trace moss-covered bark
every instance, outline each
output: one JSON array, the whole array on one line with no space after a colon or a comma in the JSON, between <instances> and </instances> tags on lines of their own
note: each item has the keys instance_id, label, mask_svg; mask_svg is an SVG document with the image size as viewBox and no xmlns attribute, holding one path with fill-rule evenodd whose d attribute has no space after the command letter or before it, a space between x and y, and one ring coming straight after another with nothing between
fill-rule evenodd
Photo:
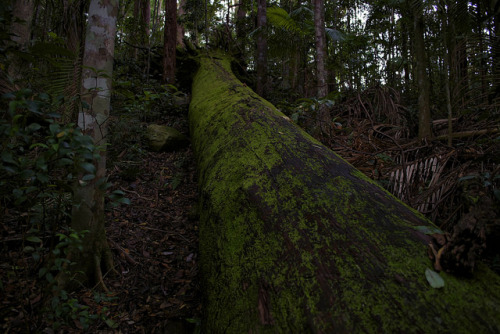
<instances>
[{"instance_id":1,"label":"moss-covered bark","mask_svg":"<svg viewBox=\"0 0 500 334\"><path fill-rule=\"evenodd\" d=\"M205 333L439 333L500 332L500 278L482 266L471 279L463 279L444 274L445 287L434 290L426 280L425 270L433 266L427 255L429 237L413 228L430 224L416 212L407 207L292 123L271 105L238 81L230 71L229 60L220 55L200 58L201 65L194 80L190 116L191 133L199 170L200 198L200 243L201 267L205 296L203 325Z\"/></svg>"}]
</instances>

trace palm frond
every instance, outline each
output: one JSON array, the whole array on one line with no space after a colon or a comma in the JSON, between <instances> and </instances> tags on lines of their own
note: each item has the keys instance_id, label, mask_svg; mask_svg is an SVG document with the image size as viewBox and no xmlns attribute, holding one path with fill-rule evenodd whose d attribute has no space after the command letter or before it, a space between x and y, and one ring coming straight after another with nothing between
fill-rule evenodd
<instances>
[{"instance_id":1,"label":"palm frond","mask_svg":"<svg viewBox=\"0 0 500 334\"><path fill-rule=\"evenodd\" d=\"M269 24L275 28L279 29L283 29L289 32L296 33L294 34L304 35L308 33L308 31L302 27L300 23L290 16L287 11L282 8L278 7L271 7L267 9L267 19Z\"/></svg>"},{"instance_id":2,"label":"palm frond","mask_svg":"<svg viewBox=\"0 0 500 334\"><path fill-rule=\"evenodd\" d=\"M297 18L299 18L312 19L314 14L313 10L311 8L304 6L300 6L300 7L296 9L290 13L290 17L294 19Z\"/></svg>"},{"instance_id":3,"label":"palm frond","mask_svg":"<svg viewBox=\"0 0 500 334\"><path fill-rule=\"evenodd\" d=\"M331 39L332 41L339 42L344 41L346 38L345 34L340 31L336 29L330 28L325 28L325 32L327 37Z\"/></svg>"}]
</instances>

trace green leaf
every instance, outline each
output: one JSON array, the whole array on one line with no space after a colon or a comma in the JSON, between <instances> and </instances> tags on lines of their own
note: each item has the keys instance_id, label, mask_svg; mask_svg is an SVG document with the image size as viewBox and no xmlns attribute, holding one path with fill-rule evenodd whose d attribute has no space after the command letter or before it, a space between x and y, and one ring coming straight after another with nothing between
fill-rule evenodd
<instances>
[{"instance_id":1,"label":"green leaf","mask_svg":"<svg viewBox=\"0 0 500 334\"><path fill-rule=\"evenodd\" d=\"M105 320L105 323L109 326L107 327L113 328L117 328L118 326L118 324L113 320L108 318L108 319Z\"/></svg>"},{"instance_id":2,"label":"green leaf","mask_svg":"<svg viewBox=\"0 0 500 334\"><path fill-rule=\"evenodd\" d=\"M437 234L444 234L444 232L438 228L433 226L412 226L412 228L420 232L428 235Z\"/></svg>"},{"instance_id":3,"label":"green leaf","mask_svg":"<svg viewBox=\"0 0 500 334\"><path fill-rule=\"evenodd\" d=\"M50 283L51 283L54 281L54 277L53 276L50 272L46 274L46 280Z\"/></svg>"},{"instance_id":4,"label":"green leaf","mask_svg":"<svg viewBox=\"0 0 500 334\"><path fill-rule=\"evenodd\" d=\"M344 34L338 30L331 28L325 28L325 30L326 36L330 38L331 40L341 42L339 41L344 41L346 38Z\"/></svg>"},{"instance_id":5,"label":"green leaf","mask_svg":"<svg viewBox=\"0 0 500 334\"><path fill-rule=\"evenodd\" d=\"M61 158L59 161L59 165L62 166L66 166L71 165L73 164L73 160L72 160L68 158Z\"/></svg>"},{"instance_id":6,"label":"green leaf","mask_svg":"<svg viewBox=\"0 0 500 334\"><path fill-rule=\"evenodd\" d=\"M60 128L58 124L54 123L53 123L49 125L49 127L51 134L56 135L59 131L60 133Z\"/></svg>"},{"instance_id":7,"label":"green leaf","mask_svg":"<svg viewBox=\"0 0 500 334\"><path fill-rule=\"evenodd\" d=\"M2 161L6 162L7 163L15 164L15 161L13 160L12 153L8 151L3 151L1 154Z\"/></svg>"},{"instance_id":8,"label":"green leaf","mask_svg":"<svg viewBox=\"0 0 500 334\"><path fill-rule=\"evenodd\" d=\"M41 127L41 125L37 123L33 123L28 126L28 130L34 132L40 129Z\"/></svg>"},{"instance_id":9,"label":"green leaf","mask_svg":"<svg viewBox=\"0 0 500 334\"><path fill-rule=\"evenodd\" d=\"M440 288L444 287L445 283L441 276L436 272L428 268L426 268L425 273L426 278L430 285L434 288Z\"/></svg>"},{"instance_id":10,"label":"green leaf","mask_svg":"<svg viewBox=\"0 0 500 334\"><path fill-rule=\"evenodd\" d=\"M478 176L474 175L467 175L469 176L465 176L458 179L458 182L462 182L468 180L474 179Z\"/></svg>"},{"instance_id":11,"label":"green leaf","mask_svg":"<svg viewBox=\"0 0 500 334\"><path fill-rule=\"evenodd\" d=\"M42 267L39 271L39 278L43 277L48 271L48 268L44 267Z\"/></svg>"},{"instance_id":12,"label":"green leaf","mask_svg":"<svg viewBox=\"0 0 500 334\"><path fill-rule=\"evenodd\" d=\"M81 179L83 181L89 181L94 179L95 177L95 175L93 174L88 174L84 175Z\"/></svg>"},{"instance_id":13,"label":"green leaf","mask_svg":"<svg viewBox=\"0 0 500 334\"><path fill-rule=\"evenodd\" d=\"M82 162L80 165L80 167L84 169L86 171L92 174L95 174L96 170L96 166L95 168L94 164L87 162Z\"/></svg>"},{"instance_id":14,"label":"green leaf","mask_svg":"<svg viewBox=\"0 0 500 334\"><path fill-rule=\"evenodd\" d=\"M130 199L123 197L125 198L120 198L116 200L115 201L115 202L123 204L130 205L131 203Z\"/></svg>"},{"instance_id":15,"label":"green leaf","mask_svg":"<svg viewBox=\"0 0 500 334\"><path fill-rule=\"evenodd\" d=\"M46 144L42 143L36 143L32 145L31 144L30 149L32 149L36 147L41 147L46 149L49 147Z\"/></svg>"},{"instance_id":16,"label":"green leaf","mask_svg":"<svg viewBox=\"0 0 500 334\"><path fill-rule=\"evenodd\" d=\"M28 241L37 243L41 243L42 241L41 239L35 236L29 236L25 239Z\"/></svg>"},{"instance_id":17,"label":"green leaf","mask_svg":"<svg viewBox=\"0 0 500 334\"><path fill-rule=\"evenodd\" d=\"M23 252L26 253L31 253L35 251L35 249L34 248L30 246L27 246L23 248Z\"/></svg>"}]
</instances>

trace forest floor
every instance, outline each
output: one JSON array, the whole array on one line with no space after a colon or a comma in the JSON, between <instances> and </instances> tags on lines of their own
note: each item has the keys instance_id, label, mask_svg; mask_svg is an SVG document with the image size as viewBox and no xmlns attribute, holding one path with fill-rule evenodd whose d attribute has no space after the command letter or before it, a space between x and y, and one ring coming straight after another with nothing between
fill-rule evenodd
<instances>
[{"instance_id":1,"label":"forest floor","mask_svg":"<svg viewBox=\"0 0 500 334\"><path fill-rule=\"evenodd\" d=\"M68 300L76 300L79 306L88 307L89 314L82 319L78 311L66 310L67 316L60 320L57 331L49 309L43 303L45 294L37 283L38 266L28 254L23 254L23 245L19 243L8 245L3 241L4 252L0 255L0 271L3 284L0 288L0 330L5 333L60 333L77 332L128 333L196 333L199 329L201 304L198 274L198 224L196 212L197 190L195 163L190 146L174 152L150 153L141 137L147 124L128 120L116 120L116 131L125 130L123 137L112 138L113 144L109 151L108 174L112 186L110 191L121 190L130 201L130 205L120 205L107 211L107 238L114 257L114 265L119 275L105 274L104 281L110 292L105 294L96 289L86 288L70 294ZM187 134L186 112L165 116L159 123L172 125ZM4 225L7 240L23 240L22 231L14 226ZM90 318L96 318L85 326L84 322ZM19 270L11 270L15 264Z\"/></svg>"},{"instance_id":2,"label":"forest floor","mask_svg":"<svg viewBox=\"0 0 500 334\"><path fill-rule=\"evenodd\" d=\"M200 324L201 302L198 274L198 220L196 211L197 191L196 168L192 150L188 147L171 152L147 152L147 145L143 140L138 146L126 147L117 143L112 167L109 168L109 180L113 185L113 189L122 190L131 201L131 205L121 205L108 213L108 221L107 236L115 257L115 266L121 275L107 278L106 282L114 298L108 304L109 315L115 324L116 330L122 333L194 333ZM164 115L160 123L174 127L188 135L187 111Z\"/></svg>"}]
</instances>

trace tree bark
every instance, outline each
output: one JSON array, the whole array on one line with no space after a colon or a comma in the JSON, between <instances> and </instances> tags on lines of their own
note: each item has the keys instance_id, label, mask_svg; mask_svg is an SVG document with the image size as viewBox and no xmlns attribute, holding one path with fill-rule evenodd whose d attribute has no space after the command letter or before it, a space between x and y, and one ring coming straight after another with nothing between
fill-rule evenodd
<instances>
[{"instance_id":1,"label":"tree bark","mask_svg":"<svg viewBox=\"0 0 500 334\"><path fill-rule=\"evenodd\" d=\"M431 129L430 97L429 79L427 73L427 57L425 49L424 34L424 21L422 11L423 4L420 0L416 3L413 3L414 35L414 51L416 62L416 77L418 88L418 134L420 139L430 138L432 134Z\"/></svg>"},{"instance_id":2,"label":"tree bark","mask_svg":"<svg viewBox=\"0 0 500 334\"><path fill-rule=\"evenodd\" d=\"M327 73L325 69L326 55L326 45L325 22L325 17L324 0L314 0L314 11L315 33L316 59L317 96L319 98L323 98L327 96L328 92L328 87L326 79L327 77ZM324 133L329 133L330 128L331 118L328 110L324 104L320 104L317 114L316 120L318 124L318 128Z\"/></svg>"},{"instance_id":3,"label":"tree bark","mask_svg":"<svg viewBox=\"0 0 500 334\"><path fill-rule=\"evenodd\" d=\"M88 22L83 60L84 69L82 73L82 92L81 99L87 107L81 109L78 119L78 125L85 133L93 138L94 144L102 147L100 158L95 163L95 179L76 185L74 192L74 204L72 212L72 228L77 231L88 231L83 241L83 251L71 254L71 260L77 263L77 281L84 282L88 281L100 283L103 288L105 287L102 281L102 270L113 270L112 256L106 240L105 229L104 197L105 187L106 161L107 121L109 117L114 51L114 41L116 33L116 22L118 11L118 0L92 0L89 7ZM69 282L61 282L65 285Z\"/></svg>"},{"instance_id":4,"label":"tree bark","mask_svg":"<svg viewBox=\"0 0 500 334\"><path fill-rule=\"evenodd\" d=\"M15 43L17 43L22 50L27 49L30 45L34 4L33 0L20 0L16 1L12 1L12 14L15 21L13 21L10 28L11 38ZM8 75L16 81L22 79L22 72L24 68L20 59L11 59L11 62L7 69Z\"/></svg>"},{"instance_id":5,"label":"tree bark","mask_svg":"<svg viewBox=\"0 0 500 334\"><path fill-rule=\"evenodd\" d=\"M191 135L199 172L200 202L200 265L204 295L203 333L369 333L494 332L500 330L500 277L481 265L472 279L461 279L441 272L446 287L433 289L426 280L425 271L433 266L428 256L428 247L431 237L418 230L432 226L422 216L402 203L291 122L273 106L238 81L231 72L229 60L222 55L202 57L200 67L194 79L189 116Z\"/></svg>"},{"instance_id":6,"label":"tree bark","mask_svg":"<svg viewBox=\"0 0 500 334\"><path fill-rule=\"evenodd\" d=\"M184 49L186 48L184 41L184 37L185 33L184 25L183 23L181 24L177 24L177 45ZM179 3L178 13L177 13L179 18L182 18L185 13L185 9L184 8L187 3L187 0L180 0Z\"/></svg>"},{"instance_id":7,"label":"tree bark","mask_svg":"<svg viewBox=\"0 0 500 334\"><path fill-rule=\"evenodd\" d=\"M164 83L175 84L176 59L177 30L177 0L165 0L165 18L164 41L163 73L163 79Z\"/></svg>"},{"instance_id":8,"label":"tree bark","mask_svg":"<svg viewBox=\"0 0 500 334\"><path fill-rule=\"evenodd\" d=\"M150 28L151 16L151 11L150 0L144 0L141 5L142 5L142 16L143 36L143 45L149 45Z\"/></svg>"},{"instance_id":9,"label":"tree bark","mask_svg":"<svg viewBox=\"0 0 500 334\"><path fill-rule=\"evenodd\" d=\"M27 48L29 45L31 34L31 29L33 16L34 2L33 0L17 0L12 2L13 8L12 13L14 17L21 21L19 22L14 22L11 29L13 34L12 39L23 48Z\"/></svg>"},{"instance_id":10,"label":"tree bark","mask_svg":"<svg viewBox=\"0 0 500 334\"><path fill-rule=\"evenodd\" d=\"M257 53L256 58L256 70L257 74L256 91L260 96L264 96L266 90L267 82L267 42L266 31L265 33L267 19L266 15L267 9L267 5L266 0L258 0L257 19L257 28L260 29L257 37L256 50Z\"/></svg>"}]
</instances>

